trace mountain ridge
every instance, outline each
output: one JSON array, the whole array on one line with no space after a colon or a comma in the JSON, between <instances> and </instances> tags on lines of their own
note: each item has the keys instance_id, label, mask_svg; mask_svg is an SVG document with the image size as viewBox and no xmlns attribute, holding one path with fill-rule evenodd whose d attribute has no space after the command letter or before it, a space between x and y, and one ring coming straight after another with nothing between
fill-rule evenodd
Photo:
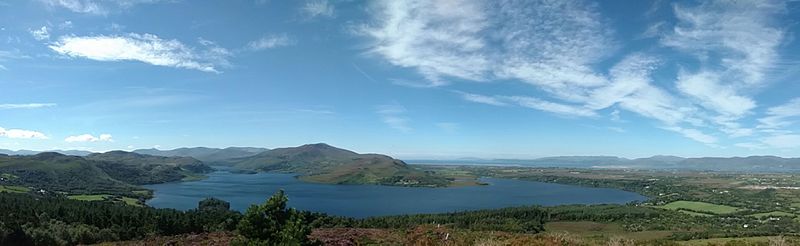
<instances>
[{"instance_id":1,"label":"mountain ridge","mask_svg":"<svg viewBox=\"0 0 800 246\"><path fill-rule=\"evenodd\" d=\"M253 156L230 160L228 164L235 168L248 170L285 172L298 173L300 179L313 182L343 184L372 184L414 186L447 186L449 181L435 174L424 172L409 166L404 162L386 155L378 154L361 154L348 150L339 148L323 143L302 145L296 147L278 148L263 152Z\"/></svg>"}]
</instances>

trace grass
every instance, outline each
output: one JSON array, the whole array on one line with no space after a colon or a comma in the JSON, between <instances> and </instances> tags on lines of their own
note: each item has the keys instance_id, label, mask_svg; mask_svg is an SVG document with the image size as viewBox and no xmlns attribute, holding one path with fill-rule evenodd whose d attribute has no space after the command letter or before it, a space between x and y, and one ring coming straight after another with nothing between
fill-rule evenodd
<instances>
[{"instance_id":1,"label":"grass","mask_svg":"<svg viewBox=\"0 0 800 246\"><path fill-rule=\"evenodd\" d=\"M733 213L742 210L742 209L735 207L702 202L686 201L675 201L659 207L661 208L671 210L690 210L696 212L714 214L720 215Z\"/></svg>"},{"instance_id":2,"label":"grass","mask_svg":"<svg viewBox=\"0 0 800 246\"><path fill-rule=\"evenodd\" d=\"M142 204L140 204L138 199L127 197L122 197L121 200L126 204L132 206L142 207Z\"/></svg>"},{"instance_id":3,"label":"grass","mask_svg":"<svg viewBox=\"0 0 800 246\"><path fill-rule=\"evenodd\" d=\"M665 238L673 234L671 231L650 231L630 232L626 231L619 224L611 223L602 223L586 221L582 221L574 222L571 221L567 222L550 222L545 224L545 231L549 233L566 233L577 236L581 238L598 242L603 242L611 238L620 237L637 240L651 240Z\"/></svg>"},{"instance_id":4,"label":"grass","mask_svg":"<svg viewBox=\"0 0 800 246\"><path fill-rule=\"evenodd\" d=\"M774 211L772 212L764 213L760 213L748 215L749 216L758 218L769 217L796 217L796 215L791 213L779 211Z\"/></svg>"},{"instance_id":5,"label":"grass","mask_svg":"<svg viewBox=\"0 0 800 246\"><path fill-rule=\"evenodd\" d=\"M93 195L71 195L67 197L70 199L85 201L103 201L110 200L114 202L122 203L133 206L141 207L142 205L137 198L133 198L124 196L120 197L116 197L112 195L106 194L97 194Z\"/></svg>"},{"instance_id":6,"label":"grass","mask_svg":"<svg viewBox=\"0 0 800 246\"><path fill-rule=\"evenodd\" d=\"M138 195L146 195L150 194L150 191L148 190L135 190L131 192Z\"/></svg>"},{"instance_id":7,"label":"grass","mask_svg":"<svg viewBox=\"0 0 800 246\"><path fill-rule=\"evenodd\" d=\"M68 196L69 199L85 201L103 201L110 197L111 197L111 195L105 194L100 194L96 195L72 195Z\"/></svg>"},{"instance_id":8,"label":"grass","mask_svg":"<svg viewBox=\"0 0 800 246\"><path fill-rule=\"evenodd\" d=\"M26 187L18 186L8 186L0 185L0 192L19 193L26 193L30 191L30 189Z\"/></svg>"},{"instance_id":9,"label":"grass","mask_svg":"<svg viewBox=\"0 0 800 246\"><path fill-rule=\"evenodd\" d=\"M680 245L690 246L694 246L721 245L741 245L733 243L734 242L759 243L767 243L770 241L770 237L743 237L739 238L722 238L702 239L679 242Z\"/></svg>"}]
</instances>

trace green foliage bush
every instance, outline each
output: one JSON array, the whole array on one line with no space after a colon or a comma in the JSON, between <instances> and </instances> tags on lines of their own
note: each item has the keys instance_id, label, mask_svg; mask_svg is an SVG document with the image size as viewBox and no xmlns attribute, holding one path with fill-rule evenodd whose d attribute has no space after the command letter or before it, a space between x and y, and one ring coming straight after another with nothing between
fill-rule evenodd
<instances>
[{"instance_id":1,"label":"green foliage bush","mask_svg":"<svg viewBox=\"0 0 800 246\"><path fill-rule=\"evenodd\" d=\"M311 228L301 213L292 208L288 209L285 207L288 200L282 189L267 200L264 204L258 205L251 205L245 213L237 226L238 231L241 236L233 241L231 245L315 245L316 243L310 240L308 236L311 232Z\"/></svg>"}]
</instances>

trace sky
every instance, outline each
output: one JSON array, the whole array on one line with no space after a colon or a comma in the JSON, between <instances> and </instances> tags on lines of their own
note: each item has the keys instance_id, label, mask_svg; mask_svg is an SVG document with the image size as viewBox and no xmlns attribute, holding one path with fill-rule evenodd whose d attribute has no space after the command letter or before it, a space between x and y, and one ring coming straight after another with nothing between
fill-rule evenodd
<instances>
[{"instance_id":1,"label":"sky","mask_svg":"<svg viewBox=\"0 0 800 246\"><path fill-rule=\"evenodd\" d=\"M426 1L232 0L228 1L150 0L0 0L0 148L41 150L68 149L99 151L118 149L249 146L275 148L322 142L360 152L384 153L403 158L527 158L568 155L611 155L634 158L656 155L701 156L742 156L755 155L800 156L800 48L797 41L800 17L800 1L484 1L476 0Z\"/></svg>"}]
</instances>

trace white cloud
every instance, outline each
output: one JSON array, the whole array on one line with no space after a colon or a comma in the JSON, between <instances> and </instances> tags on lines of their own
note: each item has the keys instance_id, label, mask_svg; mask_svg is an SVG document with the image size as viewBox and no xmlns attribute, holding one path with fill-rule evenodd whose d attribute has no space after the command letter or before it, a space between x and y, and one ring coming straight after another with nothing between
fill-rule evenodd
<instances>
[{"instance_id":1,"label":"white cloud","mask_svg":"<svg viewBox=\"0 0 800 246\"><path fill-rule=\"evenodd\" d=\"M510 2L496 3L464 0L460 1L382 1L374 6L372 13L377 24L364 27L360 33L375 41L369 53L378 55L395 65L415 69L434 85L445 85L450 78L480 81L495 79L516 79L541 86L546 90L566 97L574 92L568 90L588 86L595 86L605 82L603 78L593 73L587 65L608 53L611 40L599 16L593 12L591 4L583 4L578 1L537 1L524 3Z\"/></svg>"},{"instance_id":2,"label":"white cloud","mask_svg":"<svg viewBox=\"0 0 800 246\"><path fill-rule=\"evenodd\" d=\"M782 42L785 30L773 27L774 21L785 9L784 3L780 1L709 1L696 6L690 6L674 5L674 12L679 22L674 28L673 32L662 38L662 44L681 50L693 53L704 61L718 63L725 67L725 71L718 71L725 81L742 86L763 84L764 73L772 66L777 57L776 49ZM710 52L722 56L719 60L712 58Z\"/></svg>"},{"instance_id":3,"label":"white cloud","mask_svg":"<svg viewBox=\"0 0 800 246\"><path fill-rule=\"evenodd\" d=\"M543 100L536 98L531 97L515 96L511 96L509 97L505 97L505 99L515 102L521 106L554 113L567 116L580 116L585 117L596 116L595 112L589 109L579 106L556 103Z\"/></svg>"},{"instance_id":4,"label":"white cloud","mask_svg":"<svg viewBox=\"0 0 800 246\"><path fill-rule=\"evenodd\" d=\"M462 97L465 100L472 102L486 104L496 106L505 106L508 104L504 102L495 97L492 97L483 95L467 93L463 92L458 92Z\"/></svg>"},{"instance_id":5,"label":"white cloud","mask_svg":"<svg viewBox=\"0 0 800 246\"><path fill-rule=\"evenodd\" d=\"M58 25L59 29L69 29L73 27L73 25L72 21L66 20Z\"/></svg>"},{"instance_id":6,"label":"white cloud","mask_svg":"<svg viewBox=\"0 0 800 246\"><path fill-rule=\"evenodd\" d=\"M44 134L40 132L28 130L16 129L7 129L0 127L0 137L4 137L16 139L48 139L48 137Z\"/></svg>"},{"instance_id":7,"label":"white cloud","mask_svg":"<svg viewBox=\"0 0 800 246\"><path fill-rule=\"evenodd\" d=\"M783 135L776 135L767 137L762 140L763 143L776 148L800 148L800 135L794 134L785 134Z\"/></svg>"},{"instance_id":8,"label":"white cloud","mask_svg":"<svg viewBox=\"0 0 800 246\"><path fill-rule=\"evenodd\" d=\"M112 135L108 134L102 134L97 137L94 136L90 134L84 134L80 135L70 136L66 138L65 139L66 142L113 142Z\"/></svg>"},{"instance_id":9,"label":"white cloud","mask_svg":"<svg viewBox=\"0 0 800 246\"><path fill-rule=\"evenodd\" d=\"M663 129L676 132L681 134L688 138L692 139L699 142L707 144L713 144L717 142L717 138L710 135L704 133L696 129L692 129L679 127L675 126L669 127L663 127Z\"/></svg>"},{"instance_id":10,"label":"white cloud","mask_svg":"<svg viewBox=\"0 0 800 246\"><path fill-rule=\"evenodd\" d=\"M716 146L718 133L730 138L756 135L756 131L741 120L753 114L758 105L751 97L754 89L765 85L768 71L776 66L778 46L783 42L786 30L774 26L785 9L784 3L751 1L710 1L694 5L672 5L678 23L658 21L648 27L643 37L659 38L659 44L697 58L698 67L679 67L677 77L667 78L659 73L659 81L654 81L653 73L672 56L657 58L654 54L628 53L606 73L599 72L600 63L608 63L619 43L594 4L578 0L552 1L490 2L455 0L451 1L379 1L370 9L372 21L357 30L372 42L367 54L381 58L395 66L412 69L428 81L430 86L443 86L453 82L519 81L534 86L537 97L484 95L458 92L463 100L497 106L513 104L563 115L589 117L597 115L599 110L611 108L629 111L654 120L663 128L711 146ZM760 122L787 123L782 118L769 116Z\"/></svg>"},{"instance_id":11,"label":"white cloud","mask_svg":"<svg viewBox=\"0 0 800 246\"><path fill-rule=\"evenodd\" d=\"M28 103L26 104L0 104L0 109L31 109L35 108L52 107L57 106L57 104L53 103Z\"/></svg>"},{"instance_id":12,"label":"white cloud","mask_svg":"<svg viewBox=\"0 0 800 246\"><path fill-rule=\"evenodd\" d=\"M758 128L763 129L776 129L788 126L794 123L790 120L793 118L800 118L800 97L791 100L785 104L777 106L772 107L767 110L766 116L758 120L760 123Z\"/></svg>"},{"instance_id":13,"label":"white cloud","mask_svg":"<svg viewBox=\"0 0 800 246\"><path fill-rule=\"evenodd\" d=\"M260 39L252 41L247 44L247 48L254 51L258 51L268 49L276 48L278 47L294 45L295 41L286 34L280 34L278 35L270 35L262 37Z\"/></svg>"},{"instance_id":14,"label":"white cloud","mask_svg":"<svg viewBox=\"0 0 800 246\"><path fill-rule=\"evenodd\" d=\"M625 129L618 127L606 127L606 129L619 133L625 133L626 131Z\"/></svg>"},{"instance_id":15,"label":"white cloud","mask_svg":"<svg viewBox=\"0 0 800 246\"><path fill-rule=\"evenodd\" d=\"M376 107L376 112L381 116L381 120L391 128L395 129L399 131L407 133L413 130L409 125L410 120L405 116L406 111L405 107L395 104L390 104L388 105L380 105Z\"/></svg>"},{"instance_id":16,"label":"white cloud","mask_svg":"<svg viewBox=\"0 0 800 246\"><path fill-rule=\"evenodd\" d=\"M678 90L712 113L708 113L709 121L719 126L721 131L732 137L748 136L753 134L753 130L742 126L737 121L750 114L756 107L756 102L748 95L752 90L766 84L767 72L775 67L778 56L777 49L784 40L785 30L774 26L777 20L785 10L785 3L777 1L709 1L693 6L675 4L673 10L678 21L673 30L665 34L661 39L661 44L692 55L698 59L701 69L691 72L681 68L676 84Z\"/></svg>"},{"instance_id":17,"label":"white cloud","mask_svg":"<svg viewBox=\"0 0 800 246\"><path fill-rule=\"evenodd\" d=\"M78 57L101 61L138 61L154 65L200 70L206 72L218 72L216 66L227 64L227 57L231 54L226 50L215 46L209 47L201 53L196 52L177 40L164 40L153 34L138 34L132 33L124 36L64 36L49 46L53 50L63 55Z\"/></svg>"},{"instance_id":18,"label":"white cloud","mask_svg":"<svg viewBox=\"0 0 800 246\"><path fill-rule=\"evenodd\" d=\"M61 7L77 13L100 15L105 15L117 9L126 9L138 4L142 4L159 2L161 0L115 0L111 1L107 0L39 0L42 2L51 7Z\"/></svg>"},{"instance_id":19,"label":"white cloud","mask_svg":"<svg viewBox=\"0 0 800 246\"><path fill-rule=\"evenodd\" d=\"M308 18L323 17L333 17L335 14L335 7L327 0L309 0L303 5L302 10Z\"/></svg>"},{"instance_id":20,"label":"white cloud","mask_svg":"<svg viewBox=\"0 0 800 246\"><path fill-rule=\"evenodd\" d=\"M741 117L757 106L752 99L740 95L731 85L721 85L719 75L715 73L705 71L688 75L686 72L680 72L678 78L677 87L681 92L698 100L700 105L710 110L716 111L718 113L725 116Z\"/></svg>"},{"instance_id":21,"label":"white cloud","mask_svg":"<svg viewBox=\"0 0 800 246\"><path fill-rule=\"evenodd\" d=\"M41 41L41 40L45 40L50 38L50 35L47 26L42 26L41 28L37 29L29 30L30 34L34 37L34 39Z\"/></svg>"}]
</instances>

